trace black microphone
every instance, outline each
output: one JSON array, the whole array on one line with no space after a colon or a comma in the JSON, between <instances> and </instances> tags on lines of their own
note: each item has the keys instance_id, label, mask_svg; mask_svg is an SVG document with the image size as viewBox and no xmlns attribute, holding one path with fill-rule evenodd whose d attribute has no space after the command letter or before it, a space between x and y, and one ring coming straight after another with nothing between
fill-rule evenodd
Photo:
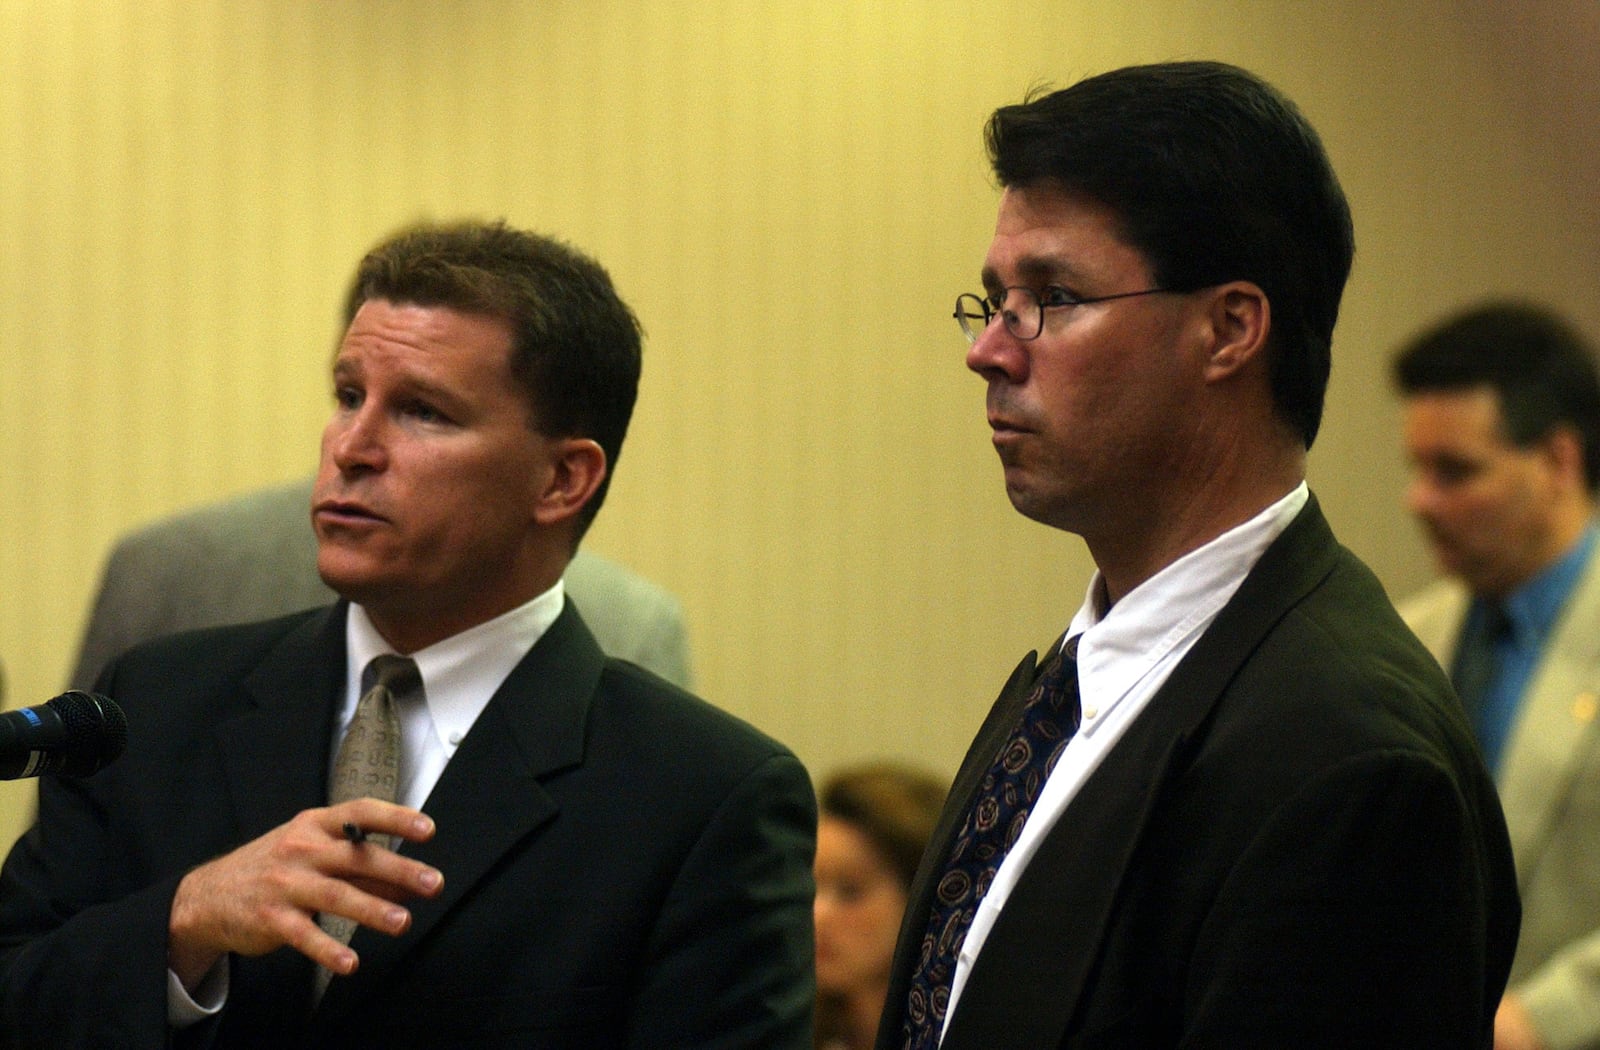
<instances>
[{"instance_id":1,"label":"black microphone","mask_svg":"<svg viewBox=\"0 0 1600 1050\"><path fill-rule=\"evenodd\" d=\"M93 774L121 755L127 741L127 723L123 711L106 696L73 690L37 706L0 714L0 780L33 777L48 773L79 777Z\"/></svg>"}]
</instances>

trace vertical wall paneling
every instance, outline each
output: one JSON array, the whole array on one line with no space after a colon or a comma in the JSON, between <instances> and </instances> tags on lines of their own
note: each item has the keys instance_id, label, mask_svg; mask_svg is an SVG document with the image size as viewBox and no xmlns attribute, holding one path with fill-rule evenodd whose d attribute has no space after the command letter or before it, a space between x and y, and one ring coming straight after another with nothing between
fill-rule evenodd
<instances>
[{"instance_id":1,"label":"vertical wall paneling","mask_svg":"<svg viewBox=\"0 0 1600 1050\"><path fill-rule=\"evenodd\" d=\"M641 400L614 490L590 543L671 587L686 603L703 692L795 746L815 771L883 752L951 769L1016 656L1062 629L1091 569L1077 542L1021 520L1007 505L950 304L974 284L995 211L978 133L986 114L1030 88L1135 61L1212 55L1254 67L1289 91L1323 131L1355 205L1360 251L1338 338L1326 433L1312 457L1313 481L1342 535L1398 590L1427 578L1426 557L1397 503L1403 478L1384 370L1389 347L1432 316L1486 292L1535 292L1598 328L1596 208L1588 198L1596 97L1587 86L1566 94L1600 35L1592 4L1409 0L1386 5L1008 0L977 4L941 0L540 0L21 0L0 4L0 642L11 704L38 703L61 688L104 554L115 535L151 517L310 470L328 397L325 376L343 284L363 248L416 217L494 216L562 235L608 265L649 331ZM10 839L28 811L27 785L0 785L0 844Z\"/></svg>"}]
</instances>

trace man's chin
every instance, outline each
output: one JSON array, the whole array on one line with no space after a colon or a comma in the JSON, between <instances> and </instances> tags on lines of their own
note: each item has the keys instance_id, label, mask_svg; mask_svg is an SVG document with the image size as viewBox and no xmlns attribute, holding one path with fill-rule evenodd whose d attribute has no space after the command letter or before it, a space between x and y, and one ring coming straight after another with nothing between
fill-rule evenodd
<instances>
[{"instance_id":1,"label":"man's chin","mask_svg":"<svg viewBox=\"0 0 1600 1050\"><path fill-rule=\"evenodd\" d=\"M382 593L391 582L363 560L332 554L325 548L319 555L317 566L318 573L324 584L340 596L358 604L369 604L373 597Z\"/></svg>"},{"instance_id":2,"label":"man's chin","mask_svg":"<svg viewBox=\"0 0 1600 1050\"><path fill-rule=\"evenodd\" d=\"M1466 580L1468 573L1462 559L1441 548L1435 547L1433 551L1433 561L1435 569L1440 575L1452 578Z\"/></svg>"},{"instance_id":3,"label":"man's chin","mask_svg":"<svg viewBox=\"0 0 1600 1050\"><path fill-rule=\"evenodd\" d=\"M1458 581L1473 595L1491 596L1499 593L1501 580L1491 568L1480 562L1475 563L1459 557L1450 557L1442 554L1435 557L1435 565L1440 575Z\"/></svg>"},{"instance_id":4,"label":"man's chin","mask_svg":"<svg viewBox=\"0 0 1600 1050\"><path fill-rule=\"evenodd\" d=\"M1018 485L1007 484L1007 495L1015 511L1029 520L1054 528L1070 531L1075 531L1067 522L1058 501L1044 496L1034 488Z\"/></svg>"}]
</instances>

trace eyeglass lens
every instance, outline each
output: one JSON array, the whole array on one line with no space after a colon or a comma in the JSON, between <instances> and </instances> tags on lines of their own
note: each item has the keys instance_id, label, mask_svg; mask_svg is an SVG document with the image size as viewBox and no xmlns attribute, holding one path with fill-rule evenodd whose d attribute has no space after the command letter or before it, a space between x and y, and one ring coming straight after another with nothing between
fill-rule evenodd
<instances>
[{"instance_id":1,"label":"eyeglass lens","mask_svg":"<svg viewBox=\"0 0 1600 1050\"><path fill-rule=\"evenodd\" d=\"M957 297L955 317L969 342L976 342L995 315L999 314L1013 338L1028 340L1037 337L1042 330L1043 310L1037 292L1025 287L1013 287L1005 290L1000 308L994 307L992 299L985 299L968 292Z\"/></svg>"}]
</instances>

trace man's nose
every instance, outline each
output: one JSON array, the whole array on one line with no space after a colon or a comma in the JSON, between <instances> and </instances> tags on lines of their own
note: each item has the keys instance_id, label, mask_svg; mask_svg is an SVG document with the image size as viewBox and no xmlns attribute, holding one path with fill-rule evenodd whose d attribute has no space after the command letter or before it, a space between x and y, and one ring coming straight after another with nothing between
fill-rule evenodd
<instances>
[{"instance_id":1,"label":"man's nose","mask_svg":"<svg viewBox=\"0 0 1600 1050\"><path fill-rule=\"evenodd\" d=\"M996 315L969 346L965 360L968 368L986 379L1003 378L1012 382L1020 382L1026 378L1028 369L1028 355L1025 343L1012 335L1001 317Z\"/></svg>"},{"instance_id":2,"label":"man's nose","mask_svg":"<svg viewBox=\"0 0 1600 1050\"><path fill-rule=\"evenodd\" d=\"M1429 517L1437 506L1438 496L1438 486L1422 472L1416 472L1408 483L1405 495L1405 503L1410 513L1418 517Z\"/></svg>"},{"instance_id":3,"label":"man's nose","mask_svg":"<svg viewBox=\"0 0 1600 1050\"><path fill-rule=\"evenodd\" d=\"M382 469L387 463L387 422L376 408L369 403L353 411L339 415L330 423L326 437L326 452L341 471Z\"/></svg>"}]
</instances>

